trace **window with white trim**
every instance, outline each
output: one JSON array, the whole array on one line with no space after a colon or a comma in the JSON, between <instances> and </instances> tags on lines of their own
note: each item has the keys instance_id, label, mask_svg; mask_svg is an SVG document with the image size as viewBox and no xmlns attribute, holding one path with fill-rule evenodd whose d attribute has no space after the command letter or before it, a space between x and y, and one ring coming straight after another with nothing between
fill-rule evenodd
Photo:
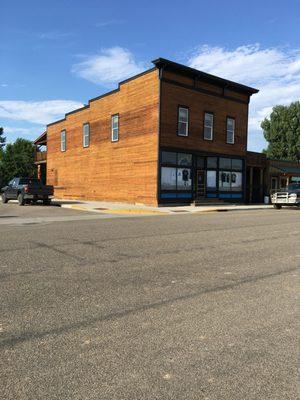
<instances>
[{"instance_id":1,"label":"window with white trim","mask_svg":"<svg viewBox=\"0 0 300 400\"><path fill-rule=\"evenodd\" d=\"M211 113L205 112L204 119L204 139L207 140L213 140L213 123L214 115Z\"/></svg>"},{"instance_id":2,"label":"window with white trim","mask_svg":"<svg viewBox=\"0 0 300 400\"><path fill-rule=\"evenodd\" d=\"M189 120L189 112L188 108L184 107L179 107L178 112L178 135L181 136L188 136L189 123L188 118Z\"/></svg>"},{"instance_id":3,"label":"window with white trim","mask_svg":"<svg viewBox=\"0 0 300 400\"><path fill-rule=\"evenodd\" d=\"M228 144L234 144L235 138L235 119L233 118L227 117L227 131L226 140Z\"/></svg>"},{"instance_id":4,"label":"window with white trim","mask_svg":"<svg viewBox=\"0 0 300 400\"><path fill-rule=\"evenodd\" d=\"M62 130L61 133L61 152L65 152L66 150L66 130Z\"/></svg>"},{"instance_id":5,"label":"window with white trim","mask_svg":"<svg viewBox=\"0 0 300 400\"><path fill-rule=\"evenodd\" d=\"M111 117L111 141L114 142L119 140L119 116L120 115L116 114Z\"/></svg>"},{"instance_id":6,"label":"window with white trim","mask_svg":"<svg viewBox=\"0 0 300 400\"><path fill-rule=\"evenodd\" d=\"M83 123L83 146L84 148L89 147L90 141L90 127L89 123L85 123L84 125Z\"/></svg>"}]
</instances>

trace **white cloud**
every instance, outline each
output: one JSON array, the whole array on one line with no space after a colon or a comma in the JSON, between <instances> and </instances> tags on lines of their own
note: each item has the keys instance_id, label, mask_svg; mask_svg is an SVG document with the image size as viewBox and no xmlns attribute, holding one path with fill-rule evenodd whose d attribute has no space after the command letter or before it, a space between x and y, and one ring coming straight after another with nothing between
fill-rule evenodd
<instances>
[{"instance_id":1,"label":"white cloud","mask_svg":"<svg viewBox=\"0 0 300 400\"><path fill-rule=\"evenodd\" d=\"M4 131L5 135L12 135L25 136L29 136L35 133L36 133L37 129L27 128L18 127L12 126L4 126Z\"/></svg>"},{"instance_id":2,"label":"white cloud","mask_svg":"<svg viewBox=\"0 0 300 400\"><path fill-rule=\"evenodd\" d=\"M109 26L118 24L122 24L124 22L123 20L111 19L113 20L101 21L95 24L95 27L97 27L101 28Z\"/></svg>"},{"instance_id":3,"label":"white cloud","mask_svg":"<svg viewBox=\"0 0 300 400\"><path fill-rule=\"evenodd\" d=\"M8 84L4 83L2 83L1 82L0 87L8 87Z\"/></svg>"},{"instance_id":4,"label":"white cloud","mask_svg":"<svg viewBox=\"0 0 300 400\"><path fill-rule=\"evenodd\" d=\"M8 119L17 120L21 120L37 124L47 124L63 117L65 113L81 107L84 105L76 101L68 100L60 100L38 101L17 101L11 100L9 101L0 101L0 117Z\"/></svg>"},{"instance_id":5,"label":"white cloud","mask_svg":"<svg viewBox=\"0 0 300 400\"><path fill-rule=\"evenodd\" d=\"M189 60L189 65L200 70L251 86L257 87L261 92L251 97L249 119L249 149L260 150L265 144L260 126L261 121L270 114L272 107L278 104L285 105L300 99L300 50L292 50L284 48L268 48L264 49L258 44L253 45L243 46L230 50L219 47L210 47L206 45L197 49Z\"/></svg>"},{"instance_id":6,"label":"white cloud","mask_svg":"<svg viewBox=\"0 0 300 400\"><path fill-rule=\"evenodd\" d=\"M46 40L56 40L74 36L76 36L75 33L71 32L70 32L51 31L47 32L44 32L40 33L37 35L39 39Z\"/></svg>"},{"instance_id":7,"label":"white cloud","mask_svg":"<svg viewBox=\"0 0 300 400\"><path fill-rule=\"evenodd\" d=\"M103 49L100 54L89 56L85 56L83 61L77 64L73 65L72 70L73 73L78 76L96 84L110 87L113 84L143 71L146 67L141 63L137 63L129 50L119 47L115 47L107 49Z\"/></svg>"}]
</instances>

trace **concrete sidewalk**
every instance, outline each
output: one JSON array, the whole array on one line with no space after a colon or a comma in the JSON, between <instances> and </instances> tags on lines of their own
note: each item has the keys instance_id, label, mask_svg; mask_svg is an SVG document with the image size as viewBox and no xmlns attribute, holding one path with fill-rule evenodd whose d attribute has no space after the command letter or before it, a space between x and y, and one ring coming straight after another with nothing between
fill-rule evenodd
<instances>
[{"instance_id":1,"label":"concrete sidewalk","mask_svg":"<svg viewBox=\"0 0 300 400\"><path fill-rule=\"evenodd\" d=\"M52 203L60 205L63 208L67 208L84 211L87 211L104 214L117 214L140 215L162 215L194 213L220 212L233 211L266 209L271 209L273 205L245 205L233 204L211 205L195 206L191 205L183 206L166 206L154 207L142 205L97 201L91 201L59 199L54 199Z\"/></svg>"}]
</instances>

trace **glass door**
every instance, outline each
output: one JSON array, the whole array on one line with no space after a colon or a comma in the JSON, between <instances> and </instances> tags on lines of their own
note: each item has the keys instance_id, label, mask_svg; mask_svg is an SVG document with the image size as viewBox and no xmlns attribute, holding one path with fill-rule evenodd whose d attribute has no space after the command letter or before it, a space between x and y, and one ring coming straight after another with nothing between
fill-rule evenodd
<instances>
[{"instance_id":1,"label":"glass door","mask_svg":"<svg viewBox=\"0 0 300 400\"><path fill-rule=\"evenodd\" d=\"M203 170L197 170L196 177L196 199L203 199L205 196L205 186L206 188L205 179L205 171Z\"/></svg>"}]
</instances>

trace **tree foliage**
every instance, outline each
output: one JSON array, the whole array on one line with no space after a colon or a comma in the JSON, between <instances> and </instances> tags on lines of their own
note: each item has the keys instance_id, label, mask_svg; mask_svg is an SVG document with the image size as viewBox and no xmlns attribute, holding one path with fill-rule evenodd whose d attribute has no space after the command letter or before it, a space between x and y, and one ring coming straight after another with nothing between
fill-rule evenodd
<instances>
[{"instance_id":1,"label":"tree foliage","mask_svg":"<svg viewBox=\"0 0 300 400\"><path fill-rule=\"evenodd\" d=\"M7 183L11 179L15 176L31 176L31 177L36 175L36 167L34 163L34 146L31 141L25 139L19 138L12 144L7 144L2 154L0 166L0 181L2 175L2 182L0 182L2 185Z\"/></svg>"},{"instance_id":2,"label":"tree foliage","mask_svg":"<svg viewBox=\"0 0 300 400\"><path fill-rule=\"evenodd\" d=\"M3 174L3 170L2 161L4 151L4 147L6 143L6 138L2 135L4 135L4 128L2 127L0 127L0 185L1 187L4 180Z\"/></svg>"},{"instance_id":3,"label":"tree foliage","mask_svg":"<svg viewBox=\"0 0 300 400\"><path fill-rule=\"evenodd\" d=\"M266 149L266 153L269 158L282 159L300 162L300 102L299 101L292 103L288 106L275 106L272 111L270 118L267 118L260 124L264 132L264 136L268 144L268 148Z\"/></svg>"},{"instance_id":4,"label":"tree foliage","mask_svg":"<svg viewBox=\"0 0 300 400\"><path fill-rule=\"evenodd\" d=\"M4 135L4 128L2 127L0 127L0 149L4 149L2 148L4 147L6 143L6 138L2 135Z\"/></svg>"}]
</instances>

